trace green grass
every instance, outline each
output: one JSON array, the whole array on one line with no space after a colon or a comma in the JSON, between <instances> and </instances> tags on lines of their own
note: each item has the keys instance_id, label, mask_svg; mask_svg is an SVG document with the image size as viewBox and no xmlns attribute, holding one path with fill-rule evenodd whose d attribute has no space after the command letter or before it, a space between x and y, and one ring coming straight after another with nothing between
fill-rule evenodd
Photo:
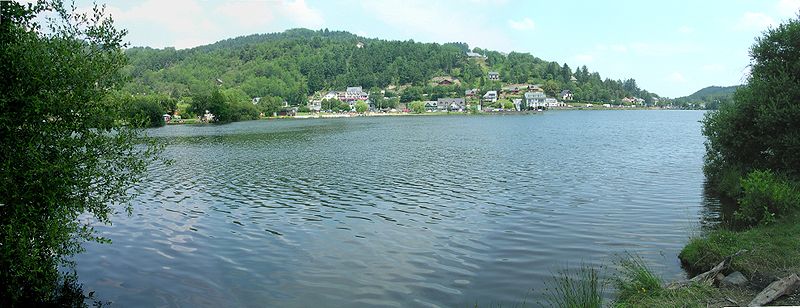
<instances>
[{"instance_id":1,"label":"green grass","mask_svg":"<svg viewBox=\"0 0 800 308\"><path fill-rule=\"evenodd\" d=\"M759 226L739 232L723 229L714 230L702 237L692 239L682 251L678 257L692 270L700 272L707 270L723 260L727 256L731 255L743 249L748 251L732 259L731 270L741 272L747 276L757 273L765 275L784 276L788 273L795 273L800 272L800 222L800 216L796 213L766 226Z\"/></svg>"},{"instance_id":2,"label":"green grass","mask_svg":"<svg viewBox=\"0 0 800 308\"><path fill-rule=\"evenodd\" d=\"M663 291L663 283L662 279L653 273L641 257L629 255L618 260L616 263L618 271L612 279L612 283L616 289L616 294L617 300L623 302L634 301L642 297L647 297L657 295Z\"/></svg>"},{"instance_id":3,"label":"green grass","mask_svg":"<svg viewBox=\"0 0 800 308\"><path fill-rule=\"evenodd\" d=\"M692 285L673 290L662 289L657 292L642 293L635 296L623 299L619 299L612 305L615 307L701 307L705 308L710 303L723 301L726 296L723 291L712 286L699 284L692 284Z\"/></svg>"},{"instance_id":4,"label":"green grass","mask_svg":"<svg viewBox=\"0 0 800 308\"><path fill-rule=\"evenodd\" d=\"M603 303L603 293L605 288L604 284L599 280L598 269L585 265L578 269L573 271L565 269L553 275L551 282L547 283L544 297L549 303L549 305L556 307L598 307L602 307Z\"/></svg>"}]
</instances>

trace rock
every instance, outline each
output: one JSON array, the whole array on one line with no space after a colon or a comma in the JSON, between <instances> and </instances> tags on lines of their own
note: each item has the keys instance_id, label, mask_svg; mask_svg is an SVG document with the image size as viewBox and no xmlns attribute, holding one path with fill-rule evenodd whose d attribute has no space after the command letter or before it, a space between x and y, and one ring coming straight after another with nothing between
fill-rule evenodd
<instances>
[{"instance_id":1,"label":"rock","mask_svg":"<svg viewBox=\"0 0 800 308\"><path fill-rule=\"evenodd\" d=\"M717 282L721 282L725 277L726 276L721 273L719 273L714 277L715 283Z\"/></svg>"},{"instance_id":2,"label":"rock","mask_svg":"<svg viewBox=\"0 0 800 308\"><path fill-rule=\"evenodd\" d=\"M744 275L737 271L727 276L723 279L721 280L720 285L726 287L740 287L745 285L748 281L748 279L744 277Z\"/></svg>"}]
</instances>

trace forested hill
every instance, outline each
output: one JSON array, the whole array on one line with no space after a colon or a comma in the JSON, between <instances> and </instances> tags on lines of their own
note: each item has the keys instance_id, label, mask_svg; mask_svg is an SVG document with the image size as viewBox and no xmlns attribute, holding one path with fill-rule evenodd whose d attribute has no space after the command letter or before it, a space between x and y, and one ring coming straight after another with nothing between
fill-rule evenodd
<instances>
[{"instance_id":1,"label":"forested hill","mask_svg":"<svg viewBox=\"0 0 800 308\"><path fill-rule=\"evenodd\" d=\"M710 87L703 88L688 96L678 98L674 99L674 103L679 105L692 104L703 104L706 109L717 109L720 103L724 103L730 101L733 95L740 86L729 86L725 87L717 86L708 86Z\"/></svg>"},{"instance_id":2,"label":"forested hill","mask_svg":"<svg viewBox=\"0 0 800 308\"><path fill-rule=\"evenodd\" d=\"M574 69L565 64L545 61L530 54L513 52L508 54L476 48L471 50L487 57L468 57L466 53L471 48L463 43L424 43L363 38L347 32L322 30L293 29L280 33L252 35L223 40L213 44L183 50L136 47L125 50L130 60L126 69L132 78L130 83L123 90L130 93L167 95L175 99L209 97L217 86L240 97L270 97L283 99L294 105L303 104L312 93L322 90L341 90L348 86L360 86L366 89L386 88L391 85L414 85L424 89L432 77L443 76L459 79L461 84L452 86L452 92L473 88L484 90L498 89L504 83L527 83L542 84L551 95L565 89L571 90L576 100L603 102L618 101L622 98L635 96L648 100L658 96L638 88L634 79L622 80L602 79L599 73L591 72L585 66ZM502 82L487 81L485 74L489 71L499 71Z\"/></svg>"}]
</instances>

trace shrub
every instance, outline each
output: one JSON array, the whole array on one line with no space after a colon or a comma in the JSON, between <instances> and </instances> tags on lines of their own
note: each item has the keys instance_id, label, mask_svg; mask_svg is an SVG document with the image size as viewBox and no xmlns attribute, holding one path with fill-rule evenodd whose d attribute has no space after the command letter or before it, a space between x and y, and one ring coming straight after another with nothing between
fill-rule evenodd
<instances>
[{"instance_id":1,"label":"shrub","mask_svg":"<svg viewBox=\"0 0 800 308\"><path fill-rule=\"evenodd\" d=\"M749 225L760 224L766 225L774 222L776 217L786 215L800 204L800 190L797 189L796 185L784 177L775 174L771 171L767 170L756 170L748 174L747 177L741 180L741 186L743 190L743 194L739 201L739 208L735 213L735 217L738 221L743 222Z\"/></svg>"}]
</instances>

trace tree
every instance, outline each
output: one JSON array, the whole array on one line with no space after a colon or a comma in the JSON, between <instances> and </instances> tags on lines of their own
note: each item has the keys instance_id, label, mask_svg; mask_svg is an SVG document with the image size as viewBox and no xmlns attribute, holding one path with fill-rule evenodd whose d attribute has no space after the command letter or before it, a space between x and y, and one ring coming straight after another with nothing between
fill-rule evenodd
<instances>
[{"instance_id":1,"label":"tree","mask_svg":"<svg viewBox=\"0 0 800 308\"><path fill-rule=\"evenodd\" d=\"M746 84L736 91L732 103L720 105L720 110L708 114L703 121L703 134L709 139L706 143L706 159L704 171L712 182L718 182L725 173L736 172L742 174L758 169L767 169L800 178L800 105L800 65L800 21L796 18L767 31L750 49L751 63L751 72Z\"/></svg>"},{"instance_id":2,"label":"tree","mask_svg":"<svg viewBox=\"0 0 800 308\"><path fill-rule=\"evenodd\" d=\"M103 9L97 7L87 15L70 12L58 1L42 1L24 6L16 2L1 1L0 9L0 73L6 81L0 84L0 205L0 306L16 306L25 303L52 302L60 275L59 266L70 267L68 257L82 250L81 242L88 240L106 241L96 237L88 220L77 221L78 216L86 212L102 223L110 223L111 204L126 204L130 214L131 185L140 180L158 149L153 142L141 138L143 130L122 124L122 107L118 101L105 99L109 90L118 89L124 77L120 70L127 63L120 44L125 31L115 29L111 18L103 18ZM36 14L50 11L55 18L47 23L45 31L35 20Z\"/></svg>"},{"instance_id":3,"label":"tree","mask_svg":"<svg viewBox=\"0 0 800 308\"><path fill-rule=\"evenodd\" d=\"M355 106L356 112L361 113L365 113L369 108L369 107L367 103L363 101L359 101Z\"/></svg>"},{"instance_id":4,"label":"tree","mask_svg":"<svg viewBox=\"0 0 800 308\"><path fill-rule=\"evenodd\" d=\"M410 102L410 110L414 113L421 114L425 112L425 103L424 103L420 101Z\"/></svg>"}]
</instances>

